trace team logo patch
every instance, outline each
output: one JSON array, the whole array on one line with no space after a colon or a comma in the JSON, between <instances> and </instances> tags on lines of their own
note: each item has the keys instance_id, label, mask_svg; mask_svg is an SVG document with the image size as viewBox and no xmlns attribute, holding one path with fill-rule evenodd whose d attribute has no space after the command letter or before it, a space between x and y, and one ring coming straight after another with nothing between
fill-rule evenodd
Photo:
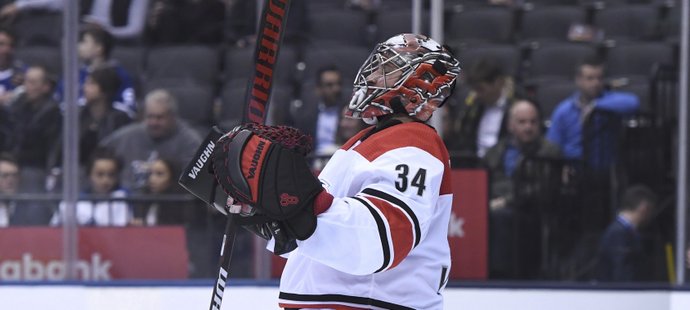
<instances>
[{"instance_id":1,"label":"team logo patch","mask_svg":"<svg viewBox=\"0 0 690 310\"><path fill-rule=\"evenodd\" d=\"M287 193L282 193L280 196L280 204L282 207L286 207L291 205L295 205L299 203L299 201L298 197L290 195Z\"/></svg>"}]
</instances>

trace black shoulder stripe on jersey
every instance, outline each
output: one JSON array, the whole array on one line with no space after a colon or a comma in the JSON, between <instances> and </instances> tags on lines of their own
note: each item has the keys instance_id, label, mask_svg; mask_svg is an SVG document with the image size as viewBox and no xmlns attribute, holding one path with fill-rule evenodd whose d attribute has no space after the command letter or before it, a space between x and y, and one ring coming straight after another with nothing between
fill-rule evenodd
<instances>
[{"instance_id":1,"label":"black shoulder stripe on jersey","mask_svg":"<svg viewBox=\"0 0 690 310\"><path fill-rule=\"evenodd\" d=\"M315 295L299 294L280 292L279 298L284 300L302 302L319 302L321 303L336 302L354 304L364 306L373 306L386 309L401 310L414 310L412 308L375 299L363 297L335 294L325 294Z\"/></svg>"},{"instance_id":2,"label":"black shoulder stripe on jersey","mask_svg":"<svg viewBox=\"0 0 690 310\"><path fill-rule=\"evenodd\" d=\"M415 232L414 241L414 248L419 244L421 236L421 230L419 221L412 209L405 203L401 200L392 195L382 191L371 188L365 188L362 193L376 197L387 201L398 206L404 210L412 220Z\"/></svg>"},{"instance_id":3,"label":"black shoulder stripe on jersey","mask_svg":"<svg viewBox=\"0 0 690 310\"><path fill-rule=\"evenodd\" d=\"M377 273L383 270L388 267L391 261L390 246L388 240L387 233L387 229L384 221L375 209L365 200L361 198L357 197L352 197L361 203L368 208L377 224L381 241L383 254L383 264L379 269L374 272Z\"/></svg>"}]
</instances>

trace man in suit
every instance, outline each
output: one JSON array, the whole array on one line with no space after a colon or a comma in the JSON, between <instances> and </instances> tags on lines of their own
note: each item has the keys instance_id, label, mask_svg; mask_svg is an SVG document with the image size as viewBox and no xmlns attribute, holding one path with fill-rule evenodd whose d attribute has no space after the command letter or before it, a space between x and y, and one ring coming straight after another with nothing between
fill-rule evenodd
<instances>
[{"instance_id":1,"label":"man in suit","mask_svg":"<svg viewBox=\"0 0 690 310\"><path fill-rule=\"evenodd\" d=\"M53 210L50 204L43 203L36 201L18 201L11 198L19 192L21 175L19 163L13 156L8 153L0 153L0 196L7 196L0 201L0 227L6 227L10 225L47 225L52 214Z\"/></svg>"},{"instance_id":2,"label":"man in suit","mask_svg":"<svg viewBox=\"0 0 690 310\"><path fill-rule=\"evenodd\" d=\"M523 99L517 99L507 112L509 134L488 150L483 160L491 175L490 226L490 276L495 279L502 278L534 279L539 276L541 251L540 236L542 225L539 214L541 198L548 196L549 189L542 187L550 178L543 170L533 171L536 164L549 165L553 159L558 159L562 156L559 147L546 140L541 132L541 119L538 107L534 102ZM551 173L558 173L556 167L550 167ZM531 165L524 165L529 161Z\"/></svg>"},{"instance_id":3,"label":"man in suit","mask_svg":"<svg viewBox=\"0 0 690 310\"><path fill-rule=\"evenodd\" d=\"M648 276L648 264L644 264L646 259L639 232L640 227L646 224L653 217L658 198L648 187L637 185L627 189L624 194L617 217L607 228L599 243L598 259L596 279L603 282L623 282L645 280Z\"/></svg>"},{"instance_id":4,"label":"man in suit","mask_svg":"<svg viewBox=\"0 0 690 310\"><path fill-rule=\"evenodd\" d=\"M316 76L316 100L308 100L309 96L304 96L306 98L300 106L294 106L290 108L287 123L313 136L316 155L330 155L337 149L336 144L336 134L342 110L345 104L345 101L342 95L343 82L341 72L335 65L327 65L318 69Z\"/></svg>"},{"instance_id":5,"label":"man in suit","mask_svg":"<svg viewBox=\"0 0 690 310\"><path fill-rule=\"evenodd\" d=\"M507 134L507 120L506 113L513 101L513 95L514 89L511 77L507 75L498 60L491 58L483 58L467 70L467 83L471 87L471 91L458 109L458 113L451 125L451 135L445 141L450 151L464 156L482 158L488 150Z\"/></svg>"}]
</instances>

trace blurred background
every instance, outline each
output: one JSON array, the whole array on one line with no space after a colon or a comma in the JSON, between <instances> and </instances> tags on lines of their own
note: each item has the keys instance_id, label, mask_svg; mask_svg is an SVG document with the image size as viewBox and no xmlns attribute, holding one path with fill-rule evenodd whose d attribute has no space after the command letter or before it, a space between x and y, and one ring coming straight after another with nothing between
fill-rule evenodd
<instances>
[{"instance_id":1,"label":"blurred background","mask_svg":"<svg viewBox=\"0 0 690 310\"><path fill-rule=\"evenodd\" d=\"M315 137L316 148L310 161L316 174L336 149L365 126L361 121L341 118L357 72L375 44L399 33L417 31L444 43L459 59L464 72L454 92L432 121L451 152L455 199L448 237L454 257L449 287L495 287L574 286L592 289L631 285L659 288L682 287L690 260L685 232L686 112L681 112L682 75L681 0L444 0L292 0L284 43L278 59L268 123L295 126ZM251 75L257 20L263 1L219 0L133 0L121 1L1 0L0 5L0 284L140 281L213 284L225 218L181 189L176 180L213 124L228 130L241 121L247 80ZM276 284L285 261L264 250L264 241L241 229L237 235L230 278ZM72 190L77 197L62 196Z\"/></svg>"}]
</instances>

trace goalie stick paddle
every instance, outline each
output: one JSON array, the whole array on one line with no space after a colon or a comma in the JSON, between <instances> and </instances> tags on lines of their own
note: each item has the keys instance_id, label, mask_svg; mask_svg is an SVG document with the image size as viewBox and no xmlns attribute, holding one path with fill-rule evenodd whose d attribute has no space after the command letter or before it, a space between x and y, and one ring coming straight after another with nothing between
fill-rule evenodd
<instances>
[{"instance_id":1,"label":"goalie stick paddle","mask_svg":"<svg viewBox=\"0 0 690 310\"><path fill-rule=\"evenodd\" d=\"M273 82L274 71L285 29L288 14L289 0L265 0L255 46L254 57L254 70L249 80L245 98L245 105L243 115L243 122L265 123ZM237 226L235 222L235 215L228 214L221 250L220 264L218 276L213 292L210 309L220 310L224 291L228 277Z\"/></svg>"}]
</instances>

